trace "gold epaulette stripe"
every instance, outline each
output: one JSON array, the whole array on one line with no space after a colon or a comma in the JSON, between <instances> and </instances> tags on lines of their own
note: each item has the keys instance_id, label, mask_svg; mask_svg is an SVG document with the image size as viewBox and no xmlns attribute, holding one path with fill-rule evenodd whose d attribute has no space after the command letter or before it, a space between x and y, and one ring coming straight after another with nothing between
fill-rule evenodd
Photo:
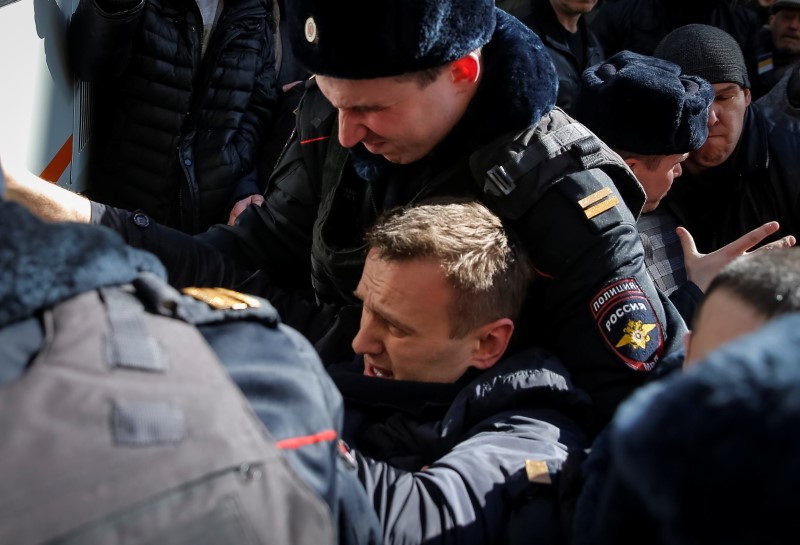
<instances>
[{"instance_id":1,"label":"gold epaulette stripe","mask_svg":"<svg viewBox=\"0 0 800 545\"><path fill-rule=\"evenodd\" d=\"M588 220L616 206L619 202L616 197L613 197L589 208L584 211Z\"/></svg>"},{"instance_id":2,"label":"gold epaulette stripe","mask_svg":"<svg viewBox=\"0 0 800 545\"><path fill-rule=\"evenodd\" d=\"M552 481L549 470L545 461L527 459L525 462L525 468L527 477L529 482L544 484L552 484Z\"/></svg>"},{"instance_id":3,"label":"gold epaulette stripe","mask_svg":"<svg viewBox=\"0 0 800 545\"><path fill-rule=\"evenodd\" d=\"M259 299L229 289L216 287L212 288L188 287L182 290L183 293L203 302L216 309L224 309L243 310L249 308L259 308L261 305Z\"/></svg>"},{"instance_id":4,"label":"gold epaulette stripe","mask_svg":"<svg viewBox=\"0 0 800 545\"><path fill-rule=\"evenodd\" d=\"M578 203L581 207L585 209L589 206L603 199L611 194L611 190L609 187L605 187L592 194L578 201Z\"/></svg>"},{"instance_id":5,"label":"gold epaulette stripe","mask_svg":"<svg viewBox=\"0 0 800 545\"><path fill-rule=\"evenodd\" d=\"M587 219L591 219L596 216L614 207L619 204L619 200L612 193L610 187L605 187L578 201L578 203L584 210Z\"/></svg>"}]
</instances>

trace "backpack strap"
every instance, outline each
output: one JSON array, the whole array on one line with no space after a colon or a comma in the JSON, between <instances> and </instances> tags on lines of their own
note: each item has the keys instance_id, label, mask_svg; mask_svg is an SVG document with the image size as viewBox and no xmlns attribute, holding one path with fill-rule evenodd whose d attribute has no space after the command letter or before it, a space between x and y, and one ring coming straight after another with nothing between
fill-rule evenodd
<instances>
[{"instance_id":1,"label":"backpack strap","mask_svg":"<svg viewBox=\"0 0 800 545\"><path fill-rule=\"evenodd\" d=\"M522 178L546 159L567 161L571 163L577 160L579 165L584 169L593 168L602 162L601 148L597 137L581 124L575 123L570 123L544 135L532 145L526 146L504 163L489 168L485 175L484 192L498 197L509 195L516 187L515 180ZM564 155L575 147L578 153Z\"/></svg>"},{"instance_id":2,"label":"backpack strap","mask_svg":"<svg viewBox=\"0 0 800 545\"><path fill-rule=\"evenodd\" d=\"M505 142L499 141L473 153L469 160L473 177L479 184L486 203L497 213L506 219L515 220L520 218L550 189L566 177L581 172L603 171L615 185L622 199L635 216L639 214L645 201L645 194L641 185L621 158L586 127L570 118L560 110L555 109L536 126L508 138ZM520 180L526 180L523 190L517 190Z\"/></svg>"},{"instance_id":3,"label":"backpack strap","mask_svg":"<svg viewBox=\"0 0 800 545\"><path fill-rule=\"evenodd\" d=\"M101 288L99 292L105 304L108 315L109 329L106 339L106 357L110 365L150 371L164 371L167 365L166 356L147 330L141 303L131 294L118 289Z\"/></svg>"}]
</instances>

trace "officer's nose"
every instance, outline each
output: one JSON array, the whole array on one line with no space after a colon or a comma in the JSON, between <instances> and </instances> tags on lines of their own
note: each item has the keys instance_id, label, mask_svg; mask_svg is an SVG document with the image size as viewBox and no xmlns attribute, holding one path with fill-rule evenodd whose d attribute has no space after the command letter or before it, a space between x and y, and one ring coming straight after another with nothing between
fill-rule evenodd
<instances>
[{"instance_id":1,"label":"officer's nose","mask_svg":"<svg viewBox=\"0 0 800 545\"><path fill-rule=\"evenodd\" d=\"M341 145L346 148L351 148L363 140L368 133L368 129L363 123L362 118L363 114L357 112L353 112L345 110L339 110L339 133L338 137Z\"/></svg>"}]
</instances>

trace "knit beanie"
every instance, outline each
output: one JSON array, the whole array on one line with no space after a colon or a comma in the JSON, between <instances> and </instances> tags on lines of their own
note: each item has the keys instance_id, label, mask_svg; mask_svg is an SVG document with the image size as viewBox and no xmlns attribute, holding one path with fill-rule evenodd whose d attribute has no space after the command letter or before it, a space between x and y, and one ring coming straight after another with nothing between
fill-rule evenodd
<instances>
[{"instance_id":1,"label":"knit beanie","mask_svg":"<svg viewBox=\"0 0 800 545\"><path fill-rule=\"evenodd\" d=\"M777 0L770 6L770 13L773 14L780 10L785 8L789 8L800 9L800 0Z\"/></svg>"},{"instance_id":2,"label":"knit beanie","mask_svg":"<svg viewBox=\"0 0 800 545\"><path fill-rule=\"evenodd\" d=\"M707 137L708 108L714 97L713 86L698 76L682 76L680 67L672 62L623 50L604 61L585 70L582 76L579 96L576 104L575 117L613 148L644 155L670 155L690 152L702 146Z\"/></svg>"},{"instance_id":3,"label":"knit beanie","mask_svg":"<svg viewBox=\"0 0 800 545\"><path fill-rule=\"evenodd\" d=\"M745 88L750 87L746 65L739 45L731 35L716 27L699 24L691 24L676 29L663 38L654 51L654 56L673 62L681 67L684 74L699 76L713 84L727 82L735 83Z\"/></svg>"},{"instance_id":4,"label":"knit beanie","mask_svg":"<svg viewBox=\"0 0 800 545\"><path fill-rule=\"evenodd\" d=\"M298 62L311 73L346 79L368 79L398 75L440 66L464 56L487 43L494 33L497 18L494 0L292 0L287 2L287 24L292 49Z\"/></svg>"}]
</instances>

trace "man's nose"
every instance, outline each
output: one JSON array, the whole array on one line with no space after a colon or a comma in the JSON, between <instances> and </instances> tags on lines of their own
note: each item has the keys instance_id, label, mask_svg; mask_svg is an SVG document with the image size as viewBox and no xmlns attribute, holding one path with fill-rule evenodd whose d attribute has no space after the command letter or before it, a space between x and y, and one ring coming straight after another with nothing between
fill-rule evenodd
<instances>
[{"instance_id":1,"label":"man's nose","mask_svg":"<svg viewBox=\"0 0 800 545\"><path fill-rule=\"evenodd\" d=\"M708 120L708 126L709 128L716 124L717 123L719 119L713 104L712 105L709 109Z\"/></svg>"},{"instance_id":2,"label":"man's nose","mask_svg":"<svg viewBox=\"0 0 800 545\"><path fill-rule=\"evenodd\" d=\"M376 333L374 322L370 319L362 314L360 327L352 342L351 346L356 354L375 354L380 353L382 349L382 345L379 338Z\"/></svg>"},{"instance_id":3,"label":"man's nose","mask_svg":"<svg viewBox=\"0 0 800 545\"><path fill-rule=\"evenodd\" d=\"M339 140L341 145L346 148L351 148L360 142L366 137L368 130L363 124L358 113L339 110Z\"/></svg>"}]
</instances>

